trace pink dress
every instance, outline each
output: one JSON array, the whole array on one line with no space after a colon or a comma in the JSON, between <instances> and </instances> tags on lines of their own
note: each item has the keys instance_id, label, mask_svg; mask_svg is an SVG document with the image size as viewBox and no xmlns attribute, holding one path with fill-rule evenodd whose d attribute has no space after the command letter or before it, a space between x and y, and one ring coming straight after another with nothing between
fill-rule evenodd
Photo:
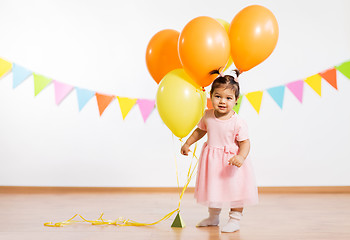
<instances>
[{"instance_id":1,"label":"pink dress","mask_svg":"<svg viewBox=\"0 0 350 240\"><path fill-rule=\"evenodd\" d=\"M214 114L214 109L206 110L206 112L197 126L201 129L207 131L208 137L207 141L203 146L199 162L198 169L195 192L195 197L198 203L205 205L211 208L221 208L225 207L236 208L244 207L248 205L253 205L258 203L258 195L253 168L249 155L240 168L228 164L228 160L236 154L237 154L239 149L237 141L242 141L248 139L248 131L245 122L235 113L229 120L221 120L216 118Z\"/></svg>"}]
</instances>

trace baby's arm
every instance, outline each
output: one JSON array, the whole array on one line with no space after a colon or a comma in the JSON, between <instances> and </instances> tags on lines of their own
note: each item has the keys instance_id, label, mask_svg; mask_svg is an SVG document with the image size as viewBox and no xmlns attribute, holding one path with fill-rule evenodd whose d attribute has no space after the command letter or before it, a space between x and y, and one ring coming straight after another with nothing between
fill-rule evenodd
<instances>
[{"instance_id":1,"label":"baby's arm","mask_svg":"<svg viewBox=\"0 0 350 240\"><path fill-rule=\"evenodd\" d=\"M249 139L246 139L246 140L238 142L239 148L239 153L233 157L229 160L229 164L232 165L239 167L241 167L242 166L244 161L248 155L250 150L250 143Z\"/></svg>"},{"instance_id":2,"label":"baby's arm","mask_svg":"<svg viewBox=\"0 0 350 240\"><path fill-rule=\"evenodd\" d=\"M184 144L181 149L181 154L186 155L188 155L189 150L190 152L189 148L191 145L199 140L203 137L204 137L207 132L199 128L197 128L191 135Z\"/></svg>"}]
</instances>

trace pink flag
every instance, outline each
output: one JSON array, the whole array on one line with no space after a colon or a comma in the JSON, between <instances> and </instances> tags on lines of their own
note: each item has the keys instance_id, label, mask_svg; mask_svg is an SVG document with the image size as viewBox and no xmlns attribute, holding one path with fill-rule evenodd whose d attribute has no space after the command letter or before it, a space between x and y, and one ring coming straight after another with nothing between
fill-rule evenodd
<instances>
[{"instance_id":1,"label":"pink flag","mask_svg":"<svg viewBox=\"0 0 350 240\"><path fill-rule=\"evenodd\" d=\"M55 91L55 100L57 105L59 105L66 96L72 91L73 87L73 86L68 85L57 81L55 80L53 80Z\"/></svg>"},{"instance_id":2,"label":"pink flag","mask_svg":"<svg viewBox=\"0 0 350 240\"><path fill-rule=\"evenodd\" d=\"M139 99L138 98L137 103L141 112L142 116L144 120L145 123L147 119L154 108L155 104L155 100Z\"/></svg>"},{"instance_id":3,"label":"pink flag","mask_svg":"<svg viewBox=\"0 0 350 240\"><path fill-rule=\"evenodd\" d=\"M304 81L302 80L299 80L289 83L286 85L288 88L295 96L300 102L301 103L302 103L303 93L303 89Z\"/></svg>"}]
</instances>

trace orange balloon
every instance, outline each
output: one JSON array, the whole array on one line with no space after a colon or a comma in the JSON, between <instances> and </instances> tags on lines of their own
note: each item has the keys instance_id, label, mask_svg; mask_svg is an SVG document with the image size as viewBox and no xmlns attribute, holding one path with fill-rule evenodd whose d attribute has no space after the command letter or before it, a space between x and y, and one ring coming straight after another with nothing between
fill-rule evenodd
<instances>
[{"instance_id":1,"label":"orange balloon","mask_svg":"<svg viewBox=\"0 0 350 240\"><path fill-rule=\"evenodd\" d=\"M218 69L222 71L228 61L230 54L230 45L228 36L225 30L219 22L213 18L202 16L203 17L198 17L192 20L185 26L180 35L179 40L179 54L182 65L187 74L199 85L203 87L210 85L216 76L208 74L213 70Z\"/></svg>"},{"instance_id":2,"label":"orange balloon","mask_svg":"<svg viewBox=\"0 0 350 240\"><path fill-rule=\"evenodd\" d=\"M178 41L180 33L178 31L169 29L165 29L155 34L150 41L147 47L146 54L146 63L148 70L152 77L158 84L167 73L175 69L182 68L178 53Z\"/></svg>"},{"instance_id":3,"label":"orange balloon","mask_svg":"<svg viewBox=\"0 0 350 240\"><path fill-rule=\"evenodd\" d=\"M277 43L279 32L278 24L276 18L270 10L260 5L252 5L241 10L233 19L230 26L229 37L231 45L231 56L235 65L240 72L247 71L264 61L273 51Z\"/></svg>"},{"instance_id":4,"label":"orange balloon","mask_svg":"<svg viewBox=\"0 0 350 240\"><path fill-rule=\"evenodd\" d=\"M231 23L229 23L226 21L222 19L217 19L219 18L215 19L224 27L228 35L229 32L230 24ZM222 72L224 72L232 65L233 61L232 62L232 57L230 56L228 61Z\"/></svg>"}]
</instances>

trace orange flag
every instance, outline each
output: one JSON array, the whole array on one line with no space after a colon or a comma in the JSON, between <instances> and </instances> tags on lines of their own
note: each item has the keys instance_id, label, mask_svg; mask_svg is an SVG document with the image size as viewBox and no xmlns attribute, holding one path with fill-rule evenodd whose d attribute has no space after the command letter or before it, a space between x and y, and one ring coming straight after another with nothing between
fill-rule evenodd
<instances>
[{"instance_id":1,"label":"orange flag","mask_svg":"<svg viewBox=\"0 0 350 240\"><path fill-rule=\"evenodd\" d=\"M318 74L324 79L332 86L336 89L338 90L337 85L337 80L336 69L334 68L330 68L332 69L329 69Z\"/></svg>"},{"instance_id":2,"label":"orange flag","mask_svg":"<svg viewBox=\"0 0 350 240\"><path fill-rule=\"evenodd\" d=\"M97 93L95 93L98 105L100 116L102 115L105 110L112 101L114 98L114 96L101 94Z\"/></svg>"},{"instance_id":3,"label":"orange flag","mask_svg":"<svg viewBox=\"0 0 350 240\"><path fill-rule=\"evenodd\" d=\"M210 98L207 98L207 108L209 109L213 109L212 103Z\"/></svg>"}]
</instances>

